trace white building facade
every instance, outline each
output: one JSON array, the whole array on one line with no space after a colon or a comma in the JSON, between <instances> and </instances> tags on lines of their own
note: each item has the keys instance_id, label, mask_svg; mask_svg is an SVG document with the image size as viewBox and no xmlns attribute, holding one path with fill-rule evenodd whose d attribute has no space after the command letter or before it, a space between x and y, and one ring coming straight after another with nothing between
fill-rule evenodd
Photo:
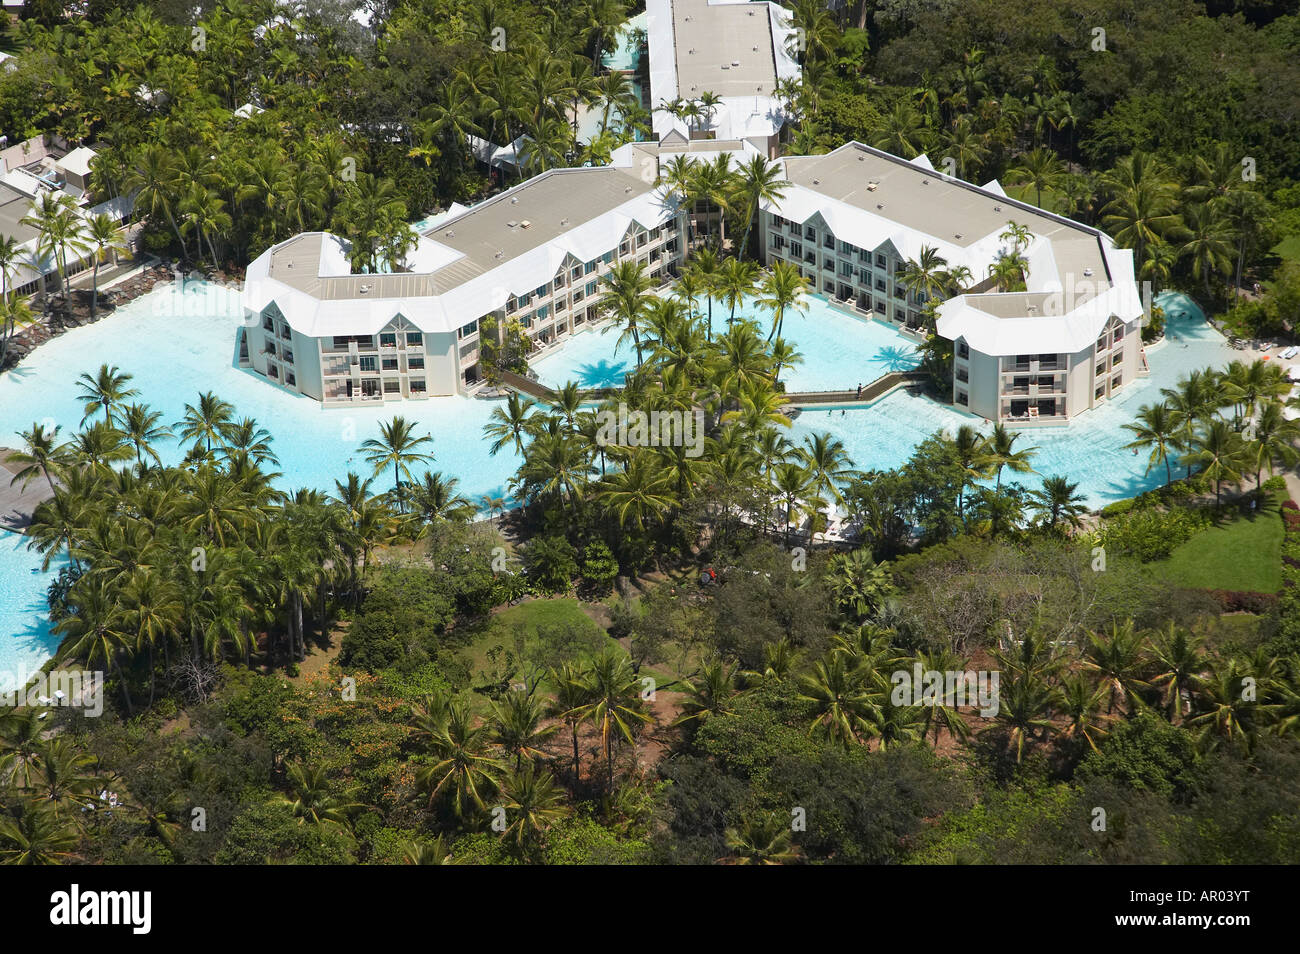
<instances>
[{"instance_id":1,"label":"white building facade","mask_svg":"<svg viewBox=\"0 0 1300 954\"><path fill-rule=\"evenodd\" d=\"M551 170L474 206L427 222L405 271L383 274L353 274L345 241L328 233L307 233L270 248L249 265L243 295L245 326L241 330L240 363L273 383L331 406L467 393L483 378L479 365L481 321L493 317L499 326L516 319L535 345L542 349L599 320L600 282L614 264L628 259L641 263L654 286L668 283L682 258L682 213L626 153L622 163L606 167Z\"/></svg>"},{"instance_id":2,"label":"white building facade","mask_svg":"<svg viewBox=\"0 0 1300 954\"><path fill-rule=\"evenodd\" d=\"M908 261L920 260L924 248L934 248L951 269L965 266L970 275L965 292L939 305L936 331L954 344L953 404L989 420L1023 425L1061 423L1103 402L1146 371L1139 336L1144 307L1135 282L1131 251L1118 249L1106 234L1007 197L995 181L981 188L935 171L924 156L910 162L858 143L849 143L826 155L784 159L785 174L791 183L779 201L765 204L760 213L765 261L783 260L798 267L813 290L857 313L924 334L923 298L908 290L900 276ZM1018 252L1028 264L1024 291L1004 292L995 288L989 272L1000 257ZM1027 229L1028 238L1019 242L1006 236L1009 222Z\"/></svg>"}]
</instances>

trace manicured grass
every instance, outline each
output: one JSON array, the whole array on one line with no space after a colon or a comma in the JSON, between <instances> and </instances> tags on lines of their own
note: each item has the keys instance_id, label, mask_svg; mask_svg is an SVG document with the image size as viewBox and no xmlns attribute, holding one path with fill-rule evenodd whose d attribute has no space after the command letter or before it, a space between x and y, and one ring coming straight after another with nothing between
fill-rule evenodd
<instances>
[{"instance_id":1,"label":"manicured grass","mask_svg":"<svg viewBox=\"0 0 1300 954\"><path fill-rule=\"evenodd\" d=\"M1271 251L1279 256L1285 261L1296 262L1300 262L1300 235L1292 235L1277 244Z\"/></svg>"},{"instance_id":2,"label":"manicured grass","mask_svg":"<svg viewBox=\"0 0 1300 954\"><path fill-rule=\"evenodd\" d=\"M1255 515L1231 517L1200 533L1177 548L1168 559L1155 565L1158 571L1172 582L1182 587L1275 593L1281 586L1281 550L1283 528L1279 513L1279 500L1275 497L1267 500Z\"/></svg>"}]
</instances>

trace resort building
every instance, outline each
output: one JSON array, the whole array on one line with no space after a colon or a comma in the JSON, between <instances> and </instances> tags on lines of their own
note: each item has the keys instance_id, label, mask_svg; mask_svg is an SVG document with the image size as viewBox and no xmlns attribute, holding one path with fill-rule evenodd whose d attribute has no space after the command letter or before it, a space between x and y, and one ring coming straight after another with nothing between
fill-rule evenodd
<instances>
[{"instance_id":1,"label":"resort building","mask_svg":"<svg viewBox=\"0 0 1300 954\"><path fill-rule=\"evenodd\" d=\"M777 89L782 80L797 80L801 71L791 52L797 35L789 11L777 3L736 0L647 0L646 29L650 69L650 105L653 111L653 130L661 144L696 139L745 140L770 157L777 155L778 137L787 117ZM706 92L718 98L716 103L701 110L697 116L677 116L660 108L661 104L681 101L698 104Z\"/></svg>"},{"instance_id":2,"label":"resort building","mask_svg":"<svg viewBox=\"0 0 1300 954\"><path fill-rule=\"evenodd\" d=\"M980 187L937 172L923 155L911 162L853 141L825 155L783 159L789 185L780 201L765 203L760 211L764 258L797 264L813 290L865 317L880 319L919 334L923 321L924 298L908 291L899 276L908 261L920 260L924 247L934 248L952 270L965 266L971 277L963 292L939 305L936 331L954 343L953 404L990 420L1057 424L1106 400L1146 370L1139 334L1143 310L1130 251L1118 249L1106 234L1008 197L996 182ZM1024 291L1001 291L991 274L999 259L1017 252L1026 262ZM1011 221L1027 230L1019 241L1006 235Z\"/></svg>"},{"instance_id":3,"label":"resort building","mask_svg":"<svg viewBox=\"0 0 1300 954\"><path fill-rule=\"evenodd\" d=\"M132 197L121 196L102 199L92 193L90 164L96 155L94 150L84 146L71 149L59 139L37 137L0 150L0 236L16 239L20 248L19 255L9 267L6 288L21 298L37 294L57 267L55 252L43 243L41 235L27 220L36 214L38 202L46 195L66 198L79 216L86 220L100 214L106 214L117 224L125 223L133 207ZM66 261L67 277L72 277L94 266L95 252L88 248L70 245L61 250Z\"/></svg>"},{"instance_id":4,"label":"resort building","mask_svg":"<svg viewBox=\"0 0 1300 954\"><path fill-rule=\"evenodd\" d=\"M656 185L655 172L627 149L610 166L551 170L467 209L457 209L421 223L419 242L400 270L377 274L353 274L345 241L329 233L305 233L270 248L248 266L243 294L245 326L240 333L240 364L284 387L331 405L464 393L479 383L480 321L518 321L535 346L542 349L597 320L601 278L620 260L640 261L655 285L667 285L681 260L683 215Z\"/></svg>"}]
</instances>

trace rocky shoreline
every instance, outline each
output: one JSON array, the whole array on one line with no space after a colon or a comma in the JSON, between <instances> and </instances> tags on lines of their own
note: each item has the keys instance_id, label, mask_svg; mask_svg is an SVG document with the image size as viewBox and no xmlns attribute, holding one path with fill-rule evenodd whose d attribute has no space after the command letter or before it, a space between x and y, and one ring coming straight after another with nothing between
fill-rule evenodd
<instances>
[{"instance_id":1,"label":"rocky shoreline","mask_svg":"<svg viewBox=\"0 0 1300 954\"><path fill-rule=\"evenodd\" d=\"M11 337L0 371L11 369L39 346L71 329L94 323L114 313L117 308L148 293L159 285L171 283L175 280L175 273L165 265L159 264L151 267L98 294L98 312L91 314L91 292L83 289L75 289L70 292L67 301L41 315L34 323Z\"/></svg>"}]
</instances>

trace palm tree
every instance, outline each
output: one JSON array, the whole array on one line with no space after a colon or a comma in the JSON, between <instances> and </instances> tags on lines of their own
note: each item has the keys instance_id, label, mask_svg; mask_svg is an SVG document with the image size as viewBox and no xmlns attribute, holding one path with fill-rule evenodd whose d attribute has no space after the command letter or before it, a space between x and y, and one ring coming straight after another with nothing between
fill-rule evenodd
<instances>
[{"instance_id":1,"label":"palm tree","mask_svg":"<svg viewBox=\"0 0 1300 954\"><path fill-rule=\"evenodd\" d=\"M725 715L732 711L732 700L736 693L736 670L734 666L729 669L720 659L702 665L699 679L688 682L687 699L682 702L682 713L672 725L701 724L711 717Z\"/></svg>"},{"instance_id":2,"label":"palm tree","mask_svg":"<svg viewBox=\"0 0 1300 954\"><path fill-rule=\"evenodd\" d=\"M529 426L530 415L536 403L513 391L508 395L504 406L499 405L493 409L489 424L484 427L485 434L495 439L490 448L490 454L494 456L507 444L513 444L516 453L522 454L524 449L523 437Z\"/></svg>"},{"instance_id":3,"label":"palm tree","mask_svg":"<svg viewBox=\"0 0 1300 954\"><path fill-rule=\"evenodd\" d=\"M1263 467L1267 467L1271 476L1277 463L1288 469L1295 466L1300 457L1295 445L1300 439L1300 423L1286 418L1281 404L1274 401L1264 405L1256 422L1247 429L1248 442L1244 445L1242 465L1254 468L1257 485L1259 489Z\"/></svg>"},{"instance_id":4,"label":"palm tree","mask_svg":"<svg viewBox=\"0 0 1300 954\"><path fill-rule=\"evenodd\" d=\"M936 248L927 245L922 247L919 260L908 260L899 274L898 280L915 298L918 302L924 303L927 299L941 296L949 283L946 270L948 263L938 252Z\"/></svg>"},{"instance_id":5,"label":"palm tree","mask_svg":"<svg viewBox=\"0 0 1300 954\"><path fill-rule=\"evenodd\" d=\"M643 358L640 336L640 326L646 311L646 296L652 283L643 265L632 259L616 262L602 280L607 289L599 301L600 308L614 317L622 330L618 344L629 338L633 341L637 356L637 369L641 366Z\"/></svg>"},{"instance_id":6,"label":"palm tree","mask_svg":"<svg viewBox=\"0 0 1300 954\"><path fill-rule=\"evenodd\" d=\"M138 391L126 386L134 378L131 374L121 371L115 366L103 364L95 375L84 373L80 375L76 383L81 392L80 399L84 402L82 424L101 409L105 416L105 422L111 425L114 419L113 411L126 399L138 395Z\"/></svg>"},{"instance_id":7,"label":"palm tree","mask_svg":"<svg viewBox=\"0 0 1300 954\"><path fill-rule=\"evenodd\" d=\"M1139 677L1145 667L1142 636L1135 631L1131 619L1121 624L1112 624L1108 633L1087 632L1080 663L1084 670L1092 673L1094 681L1107 695L1107 715L1112 712L1117 703L1121 703L1127 715L1132 716L1141 702L1141 693L1151 687Z\"/></svg>"},{"instance_id":8,"label":"palm tree","mask_svg":"<svg viewBox=\"0 0 1300 954\"><path fill-rule=\"evenodd\" d=\"M476 511L474 505L457 490L459 479L435 472L426 472L421 480L415 483L410 490L413 511L424 524L429 525L444 521L463 522L472 519Z\"/></svg>"},{"instance_id":9,"label":"palm tree","mask_svg":"<svg viewBox=\"0 0 1300 954\"><path fill-rule=\"evenodd\" d=\"M579 728L583 720L580 709L592 700L592 690L590 684L584 679L583 672L572 663L565 663L559 667L552 669L549 674L550 681L554 688L554 697L549 710L551 715L560 717L570 729L573 761L573 780L576 785L580 777L581 763L579 745Z\"/></svg>"},{"instance_id":10,"label":"palm tree","mask_svg":"<svg viewBox=\"0 0 1300 954\"><path fill-rule=\"evenodd\" d=\"M517 767L505 777L501 785L501 794L508 824L505 830L506 837L512 839L520 850L525 850L536 842L552 824L565 816L564 799L551 774L530 763L521 767Z\"/></svg>"},{"instance_id":11,"label":"palm tree","mask_svg":"<svg viewBox=\"0 0 1300 954\"><path fill-rule=\"evenodd\" d=\"M74 825L49 802L33 799L20 802L16 816L0 815L0 864L15 865L48 865L59 864L73 856L73 850L78 843L78 832Z\"/></svg>"},{"instance_id":12,"label":"palm tree","mask_svg":"<svg viewBox=\"0 0 1300 954\"><path fill-rule=\"evenodd\" d=\"M1021 762L1026 748L1030 742L1059 731L1055 723L1046 717L1057 700L1056 694L1041 676L1034 673L1014 672L1001 680L999 687L997 721L1007 733L1010 744L1015 747L1017 764Z\"/></svg>"},{"instance_id":13,"label":"palm tree","mask_svg":"<svg viewBox=\"0 0 1300 954\"><path fill-rule=\"evenodd\" d=\"M1214 206L1207 203L1187 207L1183 214L1186 235L1178 258L1190 258L1193 276L1203 279L1203 286L1207 297L1211 295L1210 279L1213 274L1230 275L1232 270L1232 237L1223 218Z\"/></svg>"},{"instance_id":14,"label":"palm tree","mask_svg":"<svg viewBox=\"0 0 1300 954\"><path fill-rule=\"evenodd\" d=\"M634 744L633 727L639 724L648 724L651 720L650 716L640 711L638 682L629 657L608 647L590 660L585 669L583 679L589 690L589 700L572 711L578 718L599 727L606 763L608 788L613 788L613 748L619 740Z\"/></svg>"},{"instance_id":15,"label":"palm tree","mask_svg":"<svg viewBox=\"0 0 1300 954\"><path fill-rule=\"evenodd\" d=\"M1071 483L1063 475L1045 476L1042 488L1030 492L1034 507L1040 515L1040 520L1049 531L1054 531L1062 521L1074 529L1082 525L1081 515L1087 512L1086 497L1082 494L1077 493L1078 483Z\"/></svg>"},{"instance_id":16,"label":"palm tree","mask_svg":"<svg viewBox=\"0 0 1300 954\"><path fill-rule=\"evenodd\" d=\"M1064 715L1070 720L1060 734L1066 739L1075 740L1082 739L1092 751L1098 751L1097 743L1106 732L1097 719L1105 692L1104 687L1099 687L1081 674L1070 674L1062 679L1058 701Z\"/></svg>"},{"instance_id":17,"label":"palm tree","mask_svg":"<svg viewBox=\"0 0 1300 954\"><path fill-rule=\"evenodd\" d=\"M1199 687L1207 663L1200 651L1203 639L1170 622L1166 630L1158 632L1151 639L1149 656L1153 671L1151 686L1162 691L1164 704L1171 722L1176 725L1182 722L1192 693Z\"/></svg>"},{"instance_id":18,"label":"palm tree","mask_svg":"<svg viewBox=\"0 0 1300 954\"><path fill-rule=\"evenodd\" d=\"M188 258L188 251L183 237L174 217L173 209L177 187L176 161L174 152L164 144L143 146L125 177L122 186L125 193L135 193L135 210L142 215L153 217L161 213L171 227L179 243L184 257Z\"/></svg>"},{"instance_id":19,"label":"palm tree","mask_svg":"<svg viewBox=\"0 0 1300 954\"><path fill-rule=\"evenodd\" d=\"M871 733L870 720L876 707L874 688L864 684L866 670L851 667L848 657L843 653L831 652L813 664L811 671L799 678L800 698L811 706L814 718L809 727L809 733L846 747Z\"/></svg>"},{"instance_id":20,"label":"palm tree","mask_svg":"<svg viewBox=\"0 0 1300 954\"><path fill-rule=\"evenodd\" d=\"M159 423L163 416L161 412L153 411L146 405L134 403L124 409L121 416L121 429L125 438L134 446L137 466L143 467L146 455L157 464L161 463L159 455L152 447L153 443L171 436L173 432L167 427Z\"/></svg>"},{"instance_id":21,"label":"palm tree","mask_svg":"<svg viewBox=\"0 0 1300 954\"><path fill-rule=\"evenodd\" d=\"M783 865L797 860L799 854L792 844L793 834L790 824L776 812L751 813L743 817L738 827L726 829L724 835L727 846L734 854L736 865Z\"/></svg>"},{"instance_id":22,"label":"palm tree","mask_svg":"<svg viewBox=\"0 0 1300 954\"><path fill-rule=\"evenodd\" d=\"M311 824L319 833L329 831L346 833L350 826L350 816L363 807L337 795L332 790L331 773L326 765L320 764L309 766L301 762L294 762L287 767L286 776L289 793L278 795L276 801L289 807L300 824Z\"/></svg>"},{"instance_id":23,"label":"palm tree","mask_svg":"<svg viewBox=\"0 0 1300 954\"><path fill-rule=\"evenodd\" d=\"M634 526L639 530L644 530L647 521L668 511L674 503L673 498L668 494L663 472L657 469L650 455L637 451L632 453L622 470L609 476L602 482L596 495L604 507L616 515L620 526Z\"/></svg>"},{"instance_id":24,"label":"palm tree","mask_svg":"<svg viewBox=\"0 0 1300 954\"><path fill-rule=\"evenodd\" d=\"M1032 473L1033 469L1029 461L1038 448L1034 447L1016 451L1012 447L1021 434L1009 432L1002 423L994 425L993 431L984 444L984 463L996 476L996 488L1000 490L1001 474L1005 467L1016 473Z\"/></svg>"},{"instance_id":25,"label":"palm tree","mask_svg":"<svg viewBox=\"0 0 1300 954\"><path fill-rule=\"evenodd\" d=\"M734 322L736 308L755 292L759 270L755 263L736 258L728 258L719 266L716 282L721 301L729 307L728 326Z\"/></svg>"},{"instance_id":26,"label":"palm tree","mask_svg":"<svg viewBox=\"0 0 1300 954\"><path fill-rule=\"evenodd\" d=\"M841 612L856 620L862 620L871 616L880 609L893 589L891 577L887 567L874 561L869 548L862 548L846 553L835 553L828 562L824 579L831 594Z\"/></svg>"},{"instance_id":27,"label":"palm tree","mask_svg":"<svg viewBox=\"0 0 1300 954\"><path fill-rule=\"evenodd\" d=\"M907 159L912 159L924 152L931 139L932 132L924 116L905 100L899 100L884 118L879 134L874 138L871 144L876 147Z\"/></svg>"},{"instance_id":28,"label":"palm tree","mask_svg":"<svg viewBox=\"0 0 1300 954\"><path fill-rule=\"evenodd\" d=\"M429 749L435 761L418 766L415 778L417 790L428 792L430 806L439 796L450 797L456 818L462 818L484 807L486 798L496 789L499 764L488 752L489 731L486 726L475 726L469 708L457 700L447 704L445 718L436 726L429 743Z\"/></svg>"},{"instance_id":29,"label":"palm tree","mask_svg":"<svg viewBox=\"0 0 1300 954\"><path fill-rule=\"evenodd\" d=\"M212 451L214 441L220 444L233 418L234 407L221 399L212 391L200 393L197 404L185 404L183 419L177 422L174 427L181 428L179 438L183 441L203 442L209 456Z\"/></svg>"},{"instance_id":30,"label":"palm tree","mask_svg":"<svg viewBox=\"0 0 1300 954\"><path fill-rule=\"evenodd\" d=\"M359 448L366 456L367 463L373 465L375 477L391 466L393 471L395 483L393 493L400 512L405 512L405 505L402 478L410 479L410 465L420 463L433 463L434 455L417 450L423 445L432 443L432 435L416 437L413 432L416 425L416 421L407 421L403 416L395 416L390 422L380 424L380 437L367 439Z\"/></svg>"},{"instance_id":31,"label":"palm tree","mask_svg":"<svg viewBox=\"0 0 1300 954\"><path fill-rule=\"evenodd\" d=\"M741 165L739 172L738 192L741 197L741 204L746 213L745 226L739 253L741 259L745 255L754 220L763 203L775 203L780 201L791 183L782 177L782 170L779 164L761 155L755 155Z\"/></svg>"},{"instance_id":32,"label":"palm tree","mask_svg":"<svg viewBox=\"0 0 1300 954\"><path fill-rule=\"evenodd\" d=\"M38 231L37 254L48 251L55 264L56 292L62 296L65 291L64 279L68 272L67 261L69 251L78 256L88 251L90 247L84 236L85 223L70 196L63 193L43 192L33 207L33 211L21 219L20 224Z\"/></svg>"},{"instance_id":33,"label":"palm tree","mask_svg":"<svg viewBox=\"0 0 1300 954\"><path fill-rule=\"evenodd\" d=\"M1182 449L1178 416L1165 402L1153 405L1142 405L1134 423L1121 425L1125 429L1132 431L1136 439L1125 445L1125 449L1150 449L1150 455L1145 473L1162 462L1166 467L1168 484L1172 483L1171 453Z\"/></svg>"},{"instance_id":34,"label":"palm tree","mask_svg":"<svg viewBox=\"0 0 1300 954\"><path fill-rule=\"evenodd\" d=\"M1120 160L1114 169L1102 176L1102 183L1113 198L1102 210L1102 223L1111 231L1119 245L1133 248L1135 264L1140 270L1147 260L1149 247L1180 228L1180 219L1176 212L1177 187L1168 177L1163 166L1149 155L1138 151Z\"/></svg>"},{"instance_id":35,"label":"palm tree","mask_svg":"<svg viewBox=\"0 0 1300 954\"><path fill-rule=\"evenodd\" d=\"M760 297L756 300L758 305L771 311L773 316L772 326L767 339L769 341L780 335L786 312L791 309L802 311L809 307L803 297L809 284L797 267L781 260L776 260L763 278L760 285Z\"/></svg>"},{"instance_id":36,"label":"palm tree","mask_svg":"<svg viewBox=\"0 0 1300 954\"><path fill-rule=\"evenodd\" d=\"M107 215L101 213L88 219L86 236L95 253L92 281L92 316L97 313L98 271L105 255L111 252L115 255L128 251L115 222Z\"/></svg>"},{"instance_id":37,"label":"palm tree","mask_svg":"<svg viewBox=\"0 0 1300 954\"><path fill-rule=\"evenodd\" d=\"M43 424L33 423L32 428L21 435L25 450L10 452L5 463L21 465L11 479L10 484L21 483L24 488L39 475L45 478L53 495L58 493L51 472L57 472L67 461L66 454L57 440L60 428L57 424L52 431L46 431Z\"/></svg>"},{"instance_id":38,"label":"palm tree","mask_svg":"<svg viewBox=\"0 0 1300 954\"><path fill-rule=\"evenodd\" d=\"M1197 436L1191 450L1182 458L1189 466L1197 464L1207 479L1214 481L1217 505L1220 501L1223 481L1238 481L1241 476L1240 467L1247 458L1246 449L1239 434L1231 428L1230 423L1220 418L1208 423Z\"/></svg>"},{"instance_id":39,"label":"palm tree","mask_svg":"<svg viewBox=\"0 0 1300 954\"><path fill-rule=\"evenodd\" d=\"M494 703L489 721L494 744L500 747L506 755L513 756L515 769L519 771L525 760L533 760L544 758L546 753L539 747L558 730L558 726L543 726L542 721L545 715L545 708L542 702L528 691L512 691L505 696L504 704Z\"/></svg>"},{"instance_id":40,"label":"palm tree","mask_svg":"<svg viewBox=\"0 0 1300 954\"><path fill-rule=\"evenodd\" d=\"M1025 184L1032 185L1036 192L1035 205L1042 207L1042 192L1056 187L1066 173L1065 167L1053 150L1040 146L1024 154L1007 171L1007 181L1011 184Z\"/></svg>"}]
</instances>

